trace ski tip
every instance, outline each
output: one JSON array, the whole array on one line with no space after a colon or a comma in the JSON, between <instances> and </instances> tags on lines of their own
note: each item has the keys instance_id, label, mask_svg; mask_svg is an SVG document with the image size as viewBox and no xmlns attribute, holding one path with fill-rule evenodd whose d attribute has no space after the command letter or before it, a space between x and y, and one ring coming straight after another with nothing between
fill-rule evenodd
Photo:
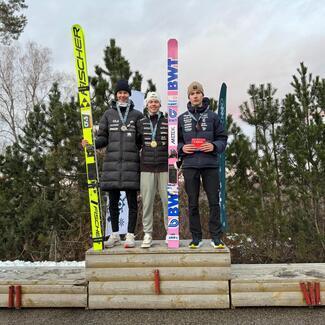
<instances>
[{"instance_id":1,"label":"ski tip","mask_svg":"<svg viewBox=\"0 0 325 325\"><path fill-rule=\"evenodd\" d=\"M169 39L168 42L168 46L177 45L178 43L178 41L176 39L172 38L173 39Z\"/></svg>"},{"instance_id":2,"label":"ski tip","mask_svg":"<svg viewBox=\"0 0 325 325\"><path fill-rule=\"evenodd\" d=\"M227 87L226 83L223 82L220 89L219 100L219 105L218 105L220 108L221 100L224 96L224 99L227 93ZM224 100L222 100L224 103L225 98Z\"/></svg>"},{"instance_id":3,"label":"ski tip","mask_svg":"<svg viewBox=\"0 0 325 325\"><path fill-rule=\"evenodd\" d=\"M72 30L77 29L82 29L82 27L78 24L73 24L71 28Z\"/></svg>"}]
</instances>

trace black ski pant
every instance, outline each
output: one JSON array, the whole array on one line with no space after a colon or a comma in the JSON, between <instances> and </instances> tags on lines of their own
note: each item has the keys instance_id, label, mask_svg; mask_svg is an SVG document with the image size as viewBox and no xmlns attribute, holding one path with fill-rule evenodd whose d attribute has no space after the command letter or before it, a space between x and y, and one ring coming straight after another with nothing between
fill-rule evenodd
<instances>
[{"instance_id":1,"label":"black ski pant","mask_svg":"<svg viewBox=\"0 0 325 325\"><path fill-rule=\"evenodd\" d=\"M222 226L220 220L219 191L219 173L217 168L207 168L203 169L185 168L183 172L185 183L185 189L188 196L189 215L190 231L192 234L193 238L202 239L202 232L199 209L199 204L200 182L202 177L203 187L207 195L209 206L209 231L212 238L218 237L219 239L222 234Z\"/></svg>"},{"instance_id":2,"label":"black ski pant","mask_svg":"<svg viewBox=\"0 0 325 325\"><path fill-rule=\"evenodd\" d=\"M119 232L119 217L120 213L119 208L120 190L108 190L109 198L109 210L111 219L112 227L113 232ZM137 211L138 207L137 202L137 190L125 190L127 199L129 212L128 219L128 233L134 233L136 225L137 219Z\"/></svg>"}]
</instances>

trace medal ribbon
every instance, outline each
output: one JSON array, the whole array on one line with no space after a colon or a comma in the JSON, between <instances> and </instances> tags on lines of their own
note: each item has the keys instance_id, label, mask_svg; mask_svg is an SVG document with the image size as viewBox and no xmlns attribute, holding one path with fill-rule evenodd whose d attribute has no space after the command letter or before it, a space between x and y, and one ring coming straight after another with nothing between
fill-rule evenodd
<instances>
[{"instance_id":1,"label":"medal ribbon","mask_svg":"<svg viewBox=\"0 0 325 325\"><path fill-rule=\"evenodd\" d=\"M119 116L120 120L122 121L123 126L126 126L126 123L130 108L130 101L128 101L126 109L124 116L125 117L123 117L121 112L119 103L117 101L116 107L117 105L117 109Z\"/></svg>"},{"instance_id":2,"label":"medal ribbon","mask_svg":"<svg viewBox=\"0 0 325 325\"><path fill-rule=\"evenodd\" d=\"M159 120L162 115L162 114L163 113L159 112L156 125L155 126L154 128L151 120L149 116L150 127L152 135L152 141L155 141L155 139L157 131L158 124Z\"/></svg>"},{"instance_id":3,"label":"medal ribbon","mask_svg":"<svg viewBox=\"0 0 325 325\"><path fill-rule=\"evenodd\" d=\"M188 112L190 116L193 120L197 122L197 126L198 125L204 114L208 111L209 107L209 106L204 110L205 111L199 114L199 118L197 119L189 110Z\"/></svg>"}]
</instances>

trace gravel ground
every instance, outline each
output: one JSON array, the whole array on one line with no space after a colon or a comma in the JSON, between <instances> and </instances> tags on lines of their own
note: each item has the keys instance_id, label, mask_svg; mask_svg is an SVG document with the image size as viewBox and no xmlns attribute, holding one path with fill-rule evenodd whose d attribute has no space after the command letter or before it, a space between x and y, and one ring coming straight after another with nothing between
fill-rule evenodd
<instances>
[{"instance_id":1,"label":"gravel ground","mask_svg":"<svg viewBox=\"0 0 325 325\"><path fill-rule=\"evenodd\" d=\"M89 325L96 324L111 324L116 325L121 324L125 325L148 324L175 324L179 325L186 324L219 324L256 324L261 325L265 324L306 325L310 324L317 325L325 325L325 307L317 308L239 308L231 310L95 310L73 309L30 309L14 310L0 309L0 324L5 325L10 324L31 325L44 324L48 325L57 324L65 324L74 325L85 324Z\"/></svg>"}]
</instances>

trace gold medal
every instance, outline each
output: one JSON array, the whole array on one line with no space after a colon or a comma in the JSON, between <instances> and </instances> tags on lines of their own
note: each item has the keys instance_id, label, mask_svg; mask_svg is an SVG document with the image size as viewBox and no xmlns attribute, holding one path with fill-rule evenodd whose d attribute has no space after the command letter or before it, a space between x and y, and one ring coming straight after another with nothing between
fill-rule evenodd
<instances>
[{"instance_id":1,"label":"gold medal","mask_svg":"<svg viewBox=\"0 0 325 325\"><path fill-rule=\"evenodd\" d=\"M154 140L152 140L150 144L151 147L153 148L157 147L157 142Z\"/></svg>"},{"instance_id":2,"label":"gold medal","mask_svg":"<svg viewBox=\"0 0 325 325\"><path fill-rule=\"evenodd\" d=\"M128 126L123 125L121 128L122 131L124 132L128 130L127 127Z\"/></svg>"}]
</instances>

